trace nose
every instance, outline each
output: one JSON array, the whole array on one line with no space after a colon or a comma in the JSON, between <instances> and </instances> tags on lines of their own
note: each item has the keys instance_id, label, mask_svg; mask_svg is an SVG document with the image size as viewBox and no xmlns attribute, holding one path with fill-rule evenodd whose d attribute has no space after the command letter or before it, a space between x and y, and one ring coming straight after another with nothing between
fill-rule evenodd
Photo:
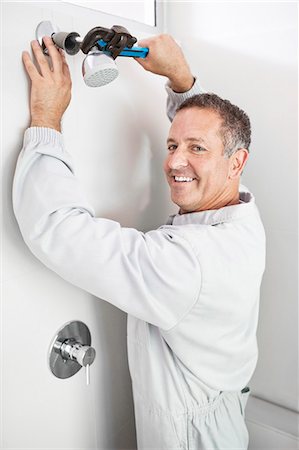
<instances>
[{"instance_id":1,"label":"nose","mask_svg":"<svg viewBox=\"0 0 299 450\"><path fill-rule=\"evenodd\" d=\"M169 168L175 170L181 167L187 167L188 165L188 159L186 153L181 149L177 148L173 153L169 154L168 159L168 164Z\"/></svg>"}]
</instances>

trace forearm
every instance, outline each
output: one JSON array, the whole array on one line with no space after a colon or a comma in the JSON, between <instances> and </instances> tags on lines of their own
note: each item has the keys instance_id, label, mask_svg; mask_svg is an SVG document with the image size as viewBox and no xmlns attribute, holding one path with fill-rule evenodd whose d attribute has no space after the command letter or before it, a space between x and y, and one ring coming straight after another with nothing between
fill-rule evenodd
<instances>
[{"instance_id":1,"label":"forearm","mask_svg":"<svg viewBox=\"0 0 299 450\"><path fill-rule=\"evenodd\" d=\"M190 90L192 87L195 81L195 79L192 74L188 69L186 72L174 77L170 78L169 78L168 82L169 86L172 90L173 91L177 93L184 93Z\"/></svg>"}]
</instances>

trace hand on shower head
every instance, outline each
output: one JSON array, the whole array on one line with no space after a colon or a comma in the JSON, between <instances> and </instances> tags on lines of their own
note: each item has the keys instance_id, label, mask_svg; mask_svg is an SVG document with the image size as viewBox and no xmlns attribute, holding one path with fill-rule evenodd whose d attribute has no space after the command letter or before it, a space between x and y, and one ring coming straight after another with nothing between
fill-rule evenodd
<instances>
[{"instance_id":1,"label":"hand on shower head","mask_svg":"<svg viewBox=\"0 0 299 450\"><path fill-rule=\"evenodd\" d=\"M159 75L165 76L170 80L170 84L173 90L177 92L185 92L191 88L194 82L194 78L191 72L188 64L180 47L170 35L162 34L138 42L137 44L142 47L148 47L149 51L148 56L144 59L136 59L137 62L146 70Z\"/></svg>"},{"instance_id":2,"label":"hand on shower head","mask_svg":"<svg viewBox=\"0 0 299 450\"><path fill-rule=\"evenodd\" d=\"M45 37L44 42L47 48L52 64L51 68L48 61L37 41L32 41L32 48L38 67L35 66L28 52L23 52L22 56L24 65L31 81L31 94L30 98L31 126L47 127L56 129L57 131L61 131L61 119L71 100L71 79L69 69L66 61L63 52L58 50L50 37Z\"/></svg>"}]
</instances>

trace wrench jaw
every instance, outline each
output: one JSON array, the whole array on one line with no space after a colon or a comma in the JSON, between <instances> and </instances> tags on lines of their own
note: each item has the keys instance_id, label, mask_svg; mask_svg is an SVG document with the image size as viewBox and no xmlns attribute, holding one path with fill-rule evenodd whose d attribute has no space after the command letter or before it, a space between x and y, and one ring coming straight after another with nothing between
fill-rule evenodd
<instances>
[{"instance_id":1,"label":"wrench jaw","mask_svg":"<svg viewBox=\"0 0 299 450\"><path fill-rule=\"evenodd\" d=\"M114 60L125 48L131 48L137 41L137 39L131 35L127 29L121 26L115 25L110 29L102 27L96 27L90 30L84 38L81 44L81 49L83 53L88 54L91 49L96 45L99 50L109 51Z\"/></svg>"}]
</instances>

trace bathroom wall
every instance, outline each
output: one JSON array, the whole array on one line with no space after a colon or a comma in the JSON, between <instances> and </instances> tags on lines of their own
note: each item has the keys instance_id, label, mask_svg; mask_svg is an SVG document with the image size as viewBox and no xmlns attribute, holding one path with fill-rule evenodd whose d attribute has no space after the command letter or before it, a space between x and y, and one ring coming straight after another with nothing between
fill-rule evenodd
<instances>
[{"instance_id":1,"label":"bathroom wall","mask_svg":"<svg viewBox=\"0 0 299 450\"><path fill-rule=\"evenodd\" d=\"M253 135L250 158L242 180L254 193L265 226L267 237L267 266L262 286L259 324L258 329L259 359L256 371L249 384L254 398L250 398L247 409L248 424L251 438L251 448L298 448L298 414L299 408L298 385L298 142L297 137L298 115L297 68L298 16L296 2L209 2L169 1L165 12L166 30L182 43L194 73L198 75L204 87L235 103L245 110L251 118Z\"/></svg>"},{"instance_id":2,"label":"bathroom wall","mask_svg":"<svg viewBox=\"0 0 299 450\"><path fill-rule=\"evenodd\" d=\"M29 123L29 85L21 60L21 51L29 48L39 22L49 20L57 24L62 31L77 31L83 35L95 25L110 27L114 24L122 24L140 39L158 31L149 27L88 9L59 2L4 2L2 8L2 133L3 221L2 225L3 259L2 284L2 345L1 360L2 394L1 449L81 449L134 449L135 436L131 387L127 364L126 343L126 316L114 307L72 286L44 267L29 251L22 240L12 209L11 196L12 180L17 157L22 145L23 133ZM164 223L172 208L168 201L168 192L162 170L168 124L165 114L165 100L164 79L147 73L132 59L118 59L117 64L121 75L110 85L96 89L86 87L80 72L84 54L68 57L73 83L72 103L65 115L63 127L66 147L73 156L77 174L88 197L98 214L119 221L124 225L146 230ZM48 350L57 330L70 320L81 320L89 326L97 356L91 368L91 384L86 386L84 369L71 378L63 380L54 377L48 367Z\"/></svg>"}]
</instances>

